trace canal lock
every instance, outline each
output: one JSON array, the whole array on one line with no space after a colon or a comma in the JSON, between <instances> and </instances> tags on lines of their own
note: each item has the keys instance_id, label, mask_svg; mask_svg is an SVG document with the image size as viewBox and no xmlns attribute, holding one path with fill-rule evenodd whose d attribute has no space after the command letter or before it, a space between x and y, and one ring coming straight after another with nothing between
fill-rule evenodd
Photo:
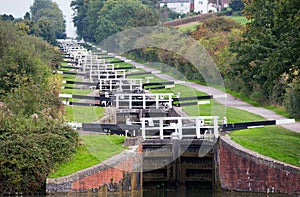
<instances>
[{"instance_id":1,"label":"canal lock","mask_svg":"<svg viewBox=\"0 0 300 197\"><path fill-rule=\"evenodd\" d=\"M193 190L213 190L215 187L215 170L214 153L213 148L207 147L208 152L205 155L199 154L204 145L202 140L177 140L172 139L168 140L152 140L154 141L148 140L143 142L143 189L148 190L166 190L170 189L186 190L192 191Z\"/></svg>"}]
</instances>

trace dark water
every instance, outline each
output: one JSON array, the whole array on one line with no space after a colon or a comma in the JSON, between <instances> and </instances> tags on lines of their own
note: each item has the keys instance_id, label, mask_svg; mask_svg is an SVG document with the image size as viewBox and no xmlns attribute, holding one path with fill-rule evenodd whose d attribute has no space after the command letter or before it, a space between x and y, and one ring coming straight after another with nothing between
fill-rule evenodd
<instances>
[{"instance_id":1,"label":"dark water","mask_svg":"<svg viewBox=\"0 0 300 197\"><path fill-rule=\"evenodd\" d=\"M295 195L277 194L255 193L233 192L227 192L223 191L223 192L201 191L145 191L141 192L117 194L104 194L92 193L70 194L58 194L52 195L50 196L57 197L249 197L296 197L300 197L300 196Z\"/></svg>"}]
</instances>

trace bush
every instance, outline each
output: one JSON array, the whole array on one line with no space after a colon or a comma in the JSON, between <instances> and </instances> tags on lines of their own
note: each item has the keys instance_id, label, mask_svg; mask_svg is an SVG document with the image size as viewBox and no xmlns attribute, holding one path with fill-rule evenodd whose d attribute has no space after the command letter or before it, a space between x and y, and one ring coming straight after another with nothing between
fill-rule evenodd
<instances>
[{"instance_id":1,"label":"bush","mask_svg":"<svg viewBox=\"0 0 300 197\"><path fill-rule=\"evenodd\" d=\"M67 159L69 159L76 148L78 143L78 133L58 120L49 118L48 114L37 114L31 118L18 117L11 113L2 103L2 107L0 110L0 165L0 194L35 194L44 193L44 186L46 178L50 172L56 168L61 163Z\"/></svg>"},{"instance_id":2,"label":"bush","mask_svg":"<svg viewBox=\"0 0 300 197\"><path fill-rule=\"evenodd\" d=\"M289 85L286 91L285 98L285 106L288 112L289 112L292 117L296 118L300 118L300 81L298 77L298 80L297 80L290 84Z\"/></svg>"}]
</instances>

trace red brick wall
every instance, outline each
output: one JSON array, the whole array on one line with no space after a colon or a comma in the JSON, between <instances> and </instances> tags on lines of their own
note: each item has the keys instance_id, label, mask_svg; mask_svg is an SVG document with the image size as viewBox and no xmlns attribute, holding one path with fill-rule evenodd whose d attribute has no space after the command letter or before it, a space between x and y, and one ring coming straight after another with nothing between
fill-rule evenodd
<instances>
[{"instance_id":1,"label":"red brick wall","mask_svg":"<svg viewBox=\"0 0 300 197\"><path fill-rule=\"evenodd\" d=\"M124 162L115 167L112 167L106 170L97 172L96 173L77 180L72 183L72 190L75 191L83 191L95 188L99 188L99 187L104 185L105 184L114 183L118 183L124 178L124 173L127 172L131 172L132 170L132 160L128 160Z\"/></svg>"},{"instance_id":2,"label":"red brick wall","mask_svg":"<svg viewBox=\"0 0 300 197\"><path fill-rule=\"evenodd\" d=\"M244 148L233 142L227 137L222 137L220 141L219 154L219 175L221 188L226 190L245 191L260 192L300 194L300 168L282 163L260 155Z\"/></svg>"},{"instance_id":3,"label":"red brick wall","mask_svg":"<svg viewBox=\"0 0 300 197\"><path fill-rule=\"evenodd\" d=\"M142 151L142 145L140 144L132 150L126 151L107 160L99 164L84 170L75 173L67 176L56 179L47 179L46 186L46 193L56 193L79 192L85 192L90 190L102 188L104 185L109 184L113 187L116 187L117 189L125 191L140 190L142 186L142 177L141 169L142 165L141 161Z\"/></svg>"}]
</instances>

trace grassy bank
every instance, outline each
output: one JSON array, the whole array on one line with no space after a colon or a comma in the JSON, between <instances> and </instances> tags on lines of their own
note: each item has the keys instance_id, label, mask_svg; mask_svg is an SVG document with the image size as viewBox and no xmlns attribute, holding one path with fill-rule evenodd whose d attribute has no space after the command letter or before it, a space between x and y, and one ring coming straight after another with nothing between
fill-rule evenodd
<instances>
[{"instance_id":1,"label":"grassy bank","mask_svg":"<svg viewBox=\"0 0 300 197\"><path fill-rule=\"evenodd\" d=\"M82 170L100 163L105 160L117 154L121 153L125 149L122 145L124 141L125 137L120 136L100 135L82 135L81 138L83 144L78 147L76 153L71 161L66 162L59 166L57 170L49 175L49 178L57 178L69 175L78 171Z\"/></svg>"},{"instance_id":2,"label":"grassy bank","mask_svg":"<svg viewBox=\"0 0 300 197\"><path fill-rule=\"evenodd\" d=\"M68 122L90 123L94 122L98 120L105 115L105 108L101 107L94 107L76 106L65 106L66 113L65 117L65 121Z\"/></svg>"},{"instance_id":3,"label":"grassy bank","mask_svg":"<svg viewBox=\"0 0 300 197\"><path fill-rule=\"evenodd\" d=\"M295 133L281 127L270 126L270 127L250 129L246 130L235 131L230 134L231 139L246 148L254 151L261 154L283 162L291 164L300 167L300 133Z\"/></svg>"}]
</instances>

